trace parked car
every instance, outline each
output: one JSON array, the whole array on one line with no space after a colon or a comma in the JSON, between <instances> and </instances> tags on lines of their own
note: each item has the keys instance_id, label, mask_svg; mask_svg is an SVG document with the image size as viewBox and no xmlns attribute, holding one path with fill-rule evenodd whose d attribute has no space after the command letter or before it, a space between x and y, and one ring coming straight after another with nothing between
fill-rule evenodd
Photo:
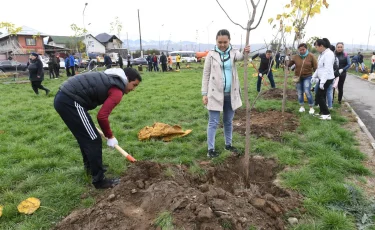
<instances>
[{"instance_id":1,"label":"parked car","mask_svg":"<svg viewBox=\"0 0 375 230\"><path fill-rule=\"evenodd\" d=\"M147 65L148 63L146 59L144 58L139 57L141 58L136 58L131 60L130 63L131 61L131 65ZM127 60L125 60L124 65L128 64L127 63Z\"/></svg>"},{"instance_id":2,"label":"parked car","mask_svg":"<svg viewBox=\"0 0 375 230\"><path fill-rule=\"evenodd\" d=\"M21 63L16 61L12 61L7 60L3 61L0 61L0 73L3 72L12 72L17 70L18 71L26 71L27 69L27 64L25 63Z\"/></svg>"},{"instance_id":3,"label":"parked car","mask_svg":"<svg viewBox=\"0 0 375 230\"><path fill-rule=\"evenodd\" d=\"M65 59L60 57L59 60L60 58L59 62L60 60L60 69L65 69Z\"/></svg>"}]
</instances>

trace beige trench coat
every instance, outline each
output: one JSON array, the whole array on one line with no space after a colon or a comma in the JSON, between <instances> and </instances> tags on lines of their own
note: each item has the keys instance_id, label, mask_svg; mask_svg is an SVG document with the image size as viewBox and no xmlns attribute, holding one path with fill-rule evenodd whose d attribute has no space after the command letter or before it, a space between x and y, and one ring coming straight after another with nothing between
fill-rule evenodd
<instances>
[{"instance_id":1,"label":"beige trench coat","mask_svg":"<svg viewBox=\"0 0 375 230\"><path fill-rule=\"evenodd\" d=\"M207 93L208 100L207 109L215 111L223 111L224 99L224 93L223 70L223 64L220 58L220 54L215 51L209 51L208 55L206 56L205 61L203 73L202 86L202 94ZM230 56L232 67L232 72L231 97L231 104L233 111L242 106L242 102L240 92L240 86L237 69L235 63L237 61L243 60L244 56L237 50L230 50Z\"/></svg>"}]
</instances>

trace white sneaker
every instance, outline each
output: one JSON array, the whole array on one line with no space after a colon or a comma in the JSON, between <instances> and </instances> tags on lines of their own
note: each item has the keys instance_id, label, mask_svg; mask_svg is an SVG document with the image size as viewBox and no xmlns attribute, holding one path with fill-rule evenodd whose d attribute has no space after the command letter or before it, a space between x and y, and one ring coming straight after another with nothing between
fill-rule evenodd
<instances>
[{"instance_id":1,"label":"white sneaker","mask_svg":"<svg viewBox=\"0 0 375 230\"><path fill-rule=\"evenodd\" d=\"M299 111L300 113L305 112L305 108L304 107L300 107Z\"/></svg>"},{"instance_id":2,"label":"white sneaker","mask_svg":"<svg viewBox=\"0 0 375 230\"><path fill-rule=\"evenodd\" d=\"M312 115L316 112L315 111L313 107L311 107L309 111L309 114Z\"/></svg>"},{"instance_id":3,"label":"white sneaker","mask_svg":"<svg viewBox=\"0 0 375 230\"><path fill-rule=\"evenodd\" d=\"M324 120L331 120L331 115L321 115L319 119Z\"/></svg>"}]
</instances>

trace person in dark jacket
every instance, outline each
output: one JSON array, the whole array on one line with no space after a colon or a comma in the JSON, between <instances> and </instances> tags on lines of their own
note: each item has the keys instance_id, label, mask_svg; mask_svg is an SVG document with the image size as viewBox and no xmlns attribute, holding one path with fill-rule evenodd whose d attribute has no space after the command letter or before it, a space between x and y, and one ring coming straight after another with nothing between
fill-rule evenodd
<instances>
[{"instance_id":1,"label":"person in dark jacket","mask_svg":"<svg viewBox=\"0 0 375 230\"><path fill-rule=\"evenodd\" d=\"M56 78L54 68L55 63L56 65L56 60L52 54L51 56L50 54L49 59L47 63L48 65L49 75L50 79Z\"/></svg>"},{"instance_id":2,"label":"person in dark jacket","mask_svg":"<svg viewBox=\"0 0 375 230\"><path fill-rule=\"evenodd\" d=\"M107 140L107 145L113 148L119 143L111 130L108 118L113 109L121 102L123 95L131 92L139 85L142 80L141 76L135 69L129 68L124 69L116 68L108 69L103 72L88 72L81 74L69 79L63 83L55 97L54 104L55 109L77 140L81 150L85 171L92 174L92 182L96 189L102 189L110 188L119 183L119 179L106 179L104 175L105 171L102 162L102 140L88 111L96 108L97 106L102 105L97 115L98 123Z\"/></svg>"},{"instance_id":3,"label":"person in dark jacket","mask_svg":"<svg viewBox=\"0 0 375 230\"><path fill-rule=\"evenodd\" d=\"M358 73L358 65L360 65L362 73L363 72L365 71L365 66L363 61L364 57L361 53L362 52L358 52L358 64L356 66L356 70Z\"/></svg>"},{"instance_id":4,"label":"person in dark jacket","mask_svg":"<svg viewBox=\"0 0 375 230\"><path fill-rule=\"evenodd\" d=\"M69 67L71 71L71 76L75 76L75 59L73 55L71 53L69 56L69 66L71 67Z\"/></svg>"},{"instance_id":5,"label":"person in dark jacket","mask_svg":"<svg viewBox=\"0 0 375 230\"><path fill-rule=\"evenodd\" d=\"M255 54L250 60L250 63L251 61L259 56L261 60L260 61L260 65L258 70L259 74L258 75L257 87L257 91L260 92L262 79L263 75L267 75L270 82L272 88L275 88L275 83L273 77L272 71L272 67L274 63L272 56L272 52L271 50L267 50L266 53L259 54Z\"/></svg>"},{"instance_id":6,"label":"person in dark jacket","mask_svg":"<svg viewBox=\"0 0 375 230\"><path fill-rule=\"evenodd\" d=\"M152 58L153 67L155 72L159 72L158 59L157 54L156 56L154 52Z\"/></svg>"},{"instance_id":7,"label":"person in dark jacket","mask_svg":"<svg viewBox=\"0 0 375 230\"><path fill-rule=\"evenodd\" d=\"M123 69L123 59L121 55L119 53L119 58L118 62L121 69Z\"/></svg>"},{"instance_id":8,"label":"person in dark jacket","mask_svg":"<svg viewBox=\"0 0 375 230\"><path fill-rule=\"evenodd\" d=\"M32 88L36 95L37 94L38 96L39 92L38 89L46 90L45 91L47 96L49 94L50 90L46 88L42 85L42 80L43 82L44 78L43 64L39 57L40 56L36 53L31 53L30 58L30 60L27 65L28 65L29 75L29 79L31 82Z\"/></svg>"},{"instance_id":9,"label":"person in dark jacket","mask_svg":"<svg viewBox=\"0 0 375 230\"><path fill-rule=\"evenodd\" d=\"M68 77L72 76L70 72L70 64L69 53L68 55L65 59L64 62L65 60L65 66L67 77Z\"/></svg>"},{"instance_id":10,"label":"person in dark jacket","mask_svg":"<svg viewBox=\"0 0 375 230\"><path fill-rule=\"evenodd\" d=\"M112 62L111 58L107 55L104 55L104 64L106 68L106 69L110 69L112 66Z\"/></svg>"},{"instance_id":11,"label":"person in dark jacket","mask_svg":"<svg viewBox=\"0 0 375 230\"><path fill-rule=\"evenodd\" d=\"M350 68L351 64L350 58L348 54L344 51L344 43L339 41L336 45L335 57L336 56L337 58L339 63L338 65L339 79L337 83L338 84L334 84L333 98L334 100L335 88L338 88L338 101L340 105L342 100L343 94L344 85L346 78L347 70Z\"/></svg>"},{"instance_id":12,"label":"person in dark jacket","mask_svg":"<svg viewBox=\"0 0 375 230\"><path fill-rule=\"evenodd\" d=\"M127 56L127 68L131 68L132 67L131 62L131 56L129 53Z\"/></svg>"},{"instance_id":13,"label":"person in dark jacket","mask_svg":"<svg viewBox=\"0 0 375 230\"><path fill-rule=\"evenodd\" d=\"M160 58L160 60L162 67L162 71L165 72L167 71L167 58L165 54L164 53L163 51L162 54Z\"/></svg>"},{"instance_id":14,"label":"person in dark jacket","mask_svg":"<svg viewBox=\"0 0 375 230\"><path fill-rule=\"evenodd\" d=\"M59 78L60 64L60 59L59 55L55 55L56 61L56 66L55 64L54 69L56 77L57 78Z\"/></svg>"},{"instance_id":15,"label":"person in dark jacket","mask_svg":"<svg viewBox=\"0 0 375 230\"><path fill-rule=\"evenodd\" d=\"M280 55L281 57L280 50L275 56L276 65L276 69L280 68L279 67L280 61Z\"/></svg>"},{"instance_id":16,"label":"person in dark jacket","mask_svg":"<svg viewBox=\"0 0 375 230\"><path fill-rule=\"evenodd\" d=\"M151 73L153 69L153 66L152 57L150 53L149 53L146 59L148 63L148 69Z\"/></svg>"}]
</instances>

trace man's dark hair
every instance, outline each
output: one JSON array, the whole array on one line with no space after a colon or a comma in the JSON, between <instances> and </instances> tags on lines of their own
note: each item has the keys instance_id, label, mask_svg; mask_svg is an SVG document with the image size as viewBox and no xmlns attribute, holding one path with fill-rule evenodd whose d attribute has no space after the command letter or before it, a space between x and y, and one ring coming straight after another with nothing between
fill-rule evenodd
<instances>
[{"instance_id":1,"label":"man's dark hair","mask_svg":"<svg viewBox=\"0 0 375 230\"><path fill-rule=\"evenodd\" d=\"M134 69L129 67L130 68L124 68L125 75L126 75L129 82L137 80L139 80L141 83L142 79L138 71Z\"/></svg>"},{"instance_id":2,"label":"man's dark hair","mask_svg":"<svg viewBox=\"0 0 375 230\"><path fill-rule=\"evenodd\" d=\"M218 36L228 36L228 39L232 39L230 38L230 34L228 30L224 29L221 29L223 30L219 30L217 33L216 38L217 40Z\"/></svg>"},{"instance_id":3,"label":"man's dark hair","mask_svg":"<svg viewBox=\"0 0 375 230\"><path fill-rule=\"evenodd\" d=\"M331 45L329 40L326 38L321 39L315 40L317 41L313 44L319 46L324 46L326 48L330 48L330 44Z\"/></svg>"},{"instance_id":4,"label":"man's dark hair","mask_svg":"<svg viewBox=\"0 0 375 230\"><path fill-rule=\"evenodd\" d=\"M375 52L373 52L373 55L375 55Z\"/></svg>"},{"instance_id":5,"label":"man's dark hair","mask_svg":"<svg viewBox=\"0 0 375 230\"><path fill-rule=\"evenodd\" d=\"M307 50L307 46L306 43L301 43L298 45L298 49L302 47L306 48Z\"/></svg>"},{"instance_id":6,"label":"man's dark hair","mask_svg":"<svg viewBox=\"0 0 375 230\"><path fill-rule=\"evenodd\" d=\"M266 50L266 53L272 53L272 50Z\"/></svg>"}]
</instances>

